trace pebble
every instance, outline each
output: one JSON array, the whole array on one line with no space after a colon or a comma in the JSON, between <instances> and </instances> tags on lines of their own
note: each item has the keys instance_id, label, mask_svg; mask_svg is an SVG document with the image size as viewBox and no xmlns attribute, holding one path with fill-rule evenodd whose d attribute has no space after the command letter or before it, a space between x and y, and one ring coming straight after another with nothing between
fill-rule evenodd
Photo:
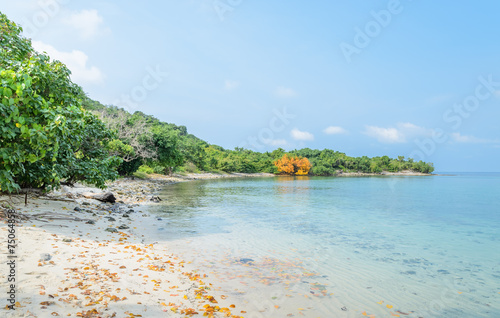
<instances>
[{"instance_id":1,"label":"pebble","mask_svg":"<svg viewBox=\"0 0 500 318\"><path fill-rule=\"evenodd\" d=\"M254 260L249 258L242 258L237 261L237 262L241 263L248 264L252 265L254 262Z\"/></svg>"},{"instance_id":2,"label":"pebble","mask_svg":"<svg viewBox=\"0 0 500 318\"><path fill-rule=\"evenodd\" d=\"M43 253L41 254L40 255L40 260L43 261L48 261L53 257L48 253Z\"/></svg>"},{"instance_id":3,"label":"pebble","mask_svg":"<svg viewBox=\"0 0 500 318\"><path fill-rule=\"evenodd\" d=\"M128 226L123 224L124 225L119 226L118 229L129 229L129 227Z\"/></svg>"},{"instance_id":4,"label":"pebble","mask_svg":"<svg viewBox=\"0 0 500 318\"><path fill-rule=\"evenodd\" d=\"M158 196L152 196L150 199L150 201L154 202L158 202L162 201L160 197Z\"/></svg>"},{"instance_id":5,"label":"pebble","mask_svg":"<svg viewBox=\"0 0 500 318\"><path fill-rule=\"evenodd\" d=\"M105 231L113 233L115 233L119 231L115 228L107 228Z\"/></svg>"},{"instance_id":6,"label":"pebble","mask_svg":"<svg viewBox=\"0 0 500 318\"><path fill-rule=\"evenodd\" d=\"M91 224L91 225L95 224L95 221L91 220L89 220L85 223L87 224Z\"/></svg>"},{"instance_id":7,"label":"pebble","mask_svg":"<svg viewBox=\"0 0 500 318\"><path fill-rule=\"evenodd\" d=\"M82 210L78 207L76 207L75 206L74 211L80 211Z\"/></svg>"}]
</instances>

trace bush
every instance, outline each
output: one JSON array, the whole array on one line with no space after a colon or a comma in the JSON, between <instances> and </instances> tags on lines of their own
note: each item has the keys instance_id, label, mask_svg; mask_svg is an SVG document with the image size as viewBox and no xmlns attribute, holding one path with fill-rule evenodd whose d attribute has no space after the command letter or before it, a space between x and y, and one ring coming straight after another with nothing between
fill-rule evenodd
<instances>
[{"instance_id":1,"label":"bush","mask_svg":"<svg viewBox=\"0 0 500 318\"><path fill-rule=\"evenodd\" d=\"M120 175L133 175L133 173L137 171L142 164L142 159L138 158L137 158L130 161L123 161L119 167L118 166L118 171Z\"/></svg>"},{"instance_id":2,"label":"bush","mask_svg":"<svg viewBox=\"0 0 500 318\"><path fill-rule=\"evenodd\" d=\"M183 171L185 171L189 173L192 173L199 172L198 167L194 164L192 162L188 162L182 167L183 169Z\"/></svg>"},{"instance_id":3,"label":"bush","mask_svg":"<svg viewBox=\"0 0 500 318\"><path fill-rule=\"evenodd\" d=\"M153 167L153 172L157 174L165 174L166 168L162 166L158 165Z\"/></svg>"},{"instance_id":4,"label":"bush","mask_svg":"<svg viewBox=\"0 0 500 318\"><path fill-rule=\"evenodd\" d=\"M138 170L137 172L141 172L147 174L151 174L155 173L154 169L150 167L147 165L141 165Z\"/></svg>"}]
</instances>

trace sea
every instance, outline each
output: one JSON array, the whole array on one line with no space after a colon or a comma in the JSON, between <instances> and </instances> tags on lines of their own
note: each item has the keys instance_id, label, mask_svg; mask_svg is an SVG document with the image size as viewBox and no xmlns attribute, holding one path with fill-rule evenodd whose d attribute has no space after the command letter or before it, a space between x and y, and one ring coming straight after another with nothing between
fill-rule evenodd
<instances>
[{"instance_id":1,"label":"sea","mask_svg":"<svg viewBox=\"0 0 500 318\"><path fill-rule=\"evenodd\" d=\"M166 186L161 193L162 204L150 209L156 215L150 236L167 242L171 249L209 276L210 282L241 308L248 317L500 317L500 173L443 173L429 176L316 177L294 177L240 178L187 182Z\"/></svg>"}]
</instances>

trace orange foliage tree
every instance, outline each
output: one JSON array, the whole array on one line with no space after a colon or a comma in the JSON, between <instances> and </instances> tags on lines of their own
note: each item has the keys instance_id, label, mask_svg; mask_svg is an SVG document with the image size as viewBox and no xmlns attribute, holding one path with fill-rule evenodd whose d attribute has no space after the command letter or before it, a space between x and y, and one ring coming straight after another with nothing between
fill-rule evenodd
<instances>
[{"instance_id":1,"label":"orange foliage tree","mask_svg":"<svg viewBox=\"0 0 500 318\"><path fill-rule=\"evenodd\" d=\"M286 153L282 158L275 161L274 164L277 168L279 173L283 174L292 175L307 175L312 166L308 159L304 157L288 157Z\"/></svg>"}]
</instances>

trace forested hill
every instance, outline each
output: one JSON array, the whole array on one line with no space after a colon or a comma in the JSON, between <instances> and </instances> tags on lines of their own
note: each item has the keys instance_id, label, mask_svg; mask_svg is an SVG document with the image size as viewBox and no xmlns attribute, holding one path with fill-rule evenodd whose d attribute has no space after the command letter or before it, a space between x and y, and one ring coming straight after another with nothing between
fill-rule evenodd
<instances>
[{"instance_id":1,"label":"forested hill","mask_svg":"<svg viewBox=\"0 0 500 318\"><path fill-rule=\"evenodd\" d=\"M269 172L274 173L293 170L280 169L275 163L292 165L283 158L285 154L303 164L299 174L333 175L340 171L379 172L409 170L427 173L434 171L432 164L402 158L392 159L386 156L371 158L366 157L354 158L337 151L304 149L287 152L280 148L270 152L261 153L239 148L229 150L210 144L188 133L186 127L163 122L150 115L139 112L131 114L117 107L104 105L87 97L81 88L70 80L71 73L63 63L51 60L46 54L36 52L31 45L31 41L21 36L22 29L0 12L0 161L0 192L15 192L22 188L36 188L49 189L59 186L62 181L70 183L82 181L102 187L107 180L113 180L122 175L157 173L167 174L177 171ZM305 162L300 157L309 158Z\"/></svg>"},{"instance_id":2,"label":"forested hill","mask_svg":"<svg viewBox=\"0 0 500 318\"><path fill-rule=\"evenodd\" d=\"M97 102L86 99L84 103L85 107L95 113L112 129L118 131L118 137L126 145L133 145L133 154L127 164L122 165L121 173L131 173L141 165L141 170L161 173L165 172L166 167L173 167L181 171L193 171L258 172L278 173L274 162L287 154L291 157L303 157L308 158L312 166L308 174L317 175L334 175L341 171L349 171L369 173L379 173L383 171L396 172L407 170L425 173L433 172L433 165L421 161L417 162L400 156L396 160L386 156L370 158L366 156L360 157L351 157L343 153L329 149L319 150L306 148L287 152L280 148L273 151L262 153L240 148L233 150L228 150L216 145L211 145L199 138L187 132L186 127L162 122L152 116L137 112L131 114L122 109L112 106L105 106ZM166 156L155 155L153 149L161 149L162 144L171 145ZM162 137L164 142L160 143Z\"/></svg>"}]
</instances>

